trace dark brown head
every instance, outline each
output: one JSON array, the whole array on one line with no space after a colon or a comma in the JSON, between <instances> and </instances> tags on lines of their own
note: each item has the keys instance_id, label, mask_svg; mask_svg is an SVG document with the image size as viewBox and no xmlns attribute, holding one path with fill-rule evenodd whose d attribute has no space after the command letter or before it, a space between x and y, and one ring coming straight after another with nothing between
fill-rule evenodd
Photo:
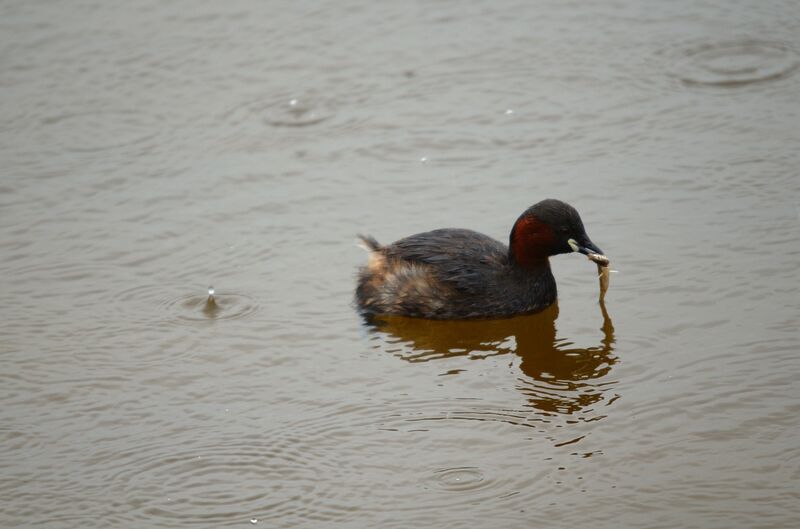
<instances>
[{"instance_id":1,"label":"dark brown head","mask_svg":"<svg viewBox=\"0 0 800 529\"><path fill-rule=\"evenodd\" d=\"M561 201L553 199L546 199L528 208L516 221L511 231L509 248L511 260L526 268L537 266L550 256L564 253L577 252L585 254L604 254L601 250L593 244L586 233L578 212L571 206Z\"/></svg>"}]
</instances>

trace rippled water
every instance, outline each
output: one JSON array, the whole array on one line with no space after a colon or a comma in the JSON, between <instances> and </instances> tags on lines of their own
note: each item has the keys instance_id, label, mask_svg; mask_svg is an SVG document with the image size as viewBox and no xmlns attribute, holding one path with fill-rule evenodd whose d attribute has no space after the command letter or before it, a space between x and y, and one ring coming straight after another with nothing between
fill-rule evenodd
<instances>
[{"instance_id":1,"label":"rippled water","mask_svg":"<svg viewBox=\"0 0 800 529\"><path fill-rule=\"evenodd\" d=\"M0 268L3 284L0 387L0 527L616 527L794 528L800 518L800 382L798 287L800 283L800 13L795 2L454 2L377 4L358 2L5 2L0 8L0 138ZM601 311L594 265L572 255L553 259L560 305L538 315L489 322L362 321L351 307L355 270L366 258L354 244L355 233L370 233L383 242L435 227L469 227L503 240L520 211L544 197L562 198L581 210L588 232L618 268Z\"/></svg>"}]
</instances>

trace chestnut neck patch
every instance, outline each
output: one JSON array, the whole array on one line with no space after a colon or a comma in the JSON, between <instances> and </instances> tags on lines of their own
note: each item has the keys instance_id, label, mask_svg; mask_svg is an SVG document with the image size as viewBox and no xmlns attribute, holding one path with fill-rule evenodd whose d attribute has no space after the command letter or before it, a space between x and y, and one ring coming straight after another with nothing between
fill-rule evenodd
<instances>
[{"instance_id":1,"label":"chestnut neck patch","mask_svg":"<svg viewBox=\"0 0 800 529\"><path fill-rule=\"evenodd\" d=\"M556 243L556 236L550 225L542 222L536 217L531 215L527 215L518 219L512 230L510 238L510 249L512 259L525 268L534 268L542 265L547 258L555 253Z\"/></svg>"}]
</instances>

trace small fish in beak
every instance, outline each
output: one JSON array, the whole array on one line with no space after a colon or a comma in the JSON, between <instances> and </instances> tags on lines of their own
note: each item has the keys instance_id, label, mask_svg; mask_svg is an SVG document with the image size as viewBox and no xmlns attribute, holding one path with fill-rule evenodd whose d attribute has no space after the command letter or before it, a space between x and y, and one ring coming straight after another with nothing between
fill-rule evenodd
<instances>
[{"instance_id":1,"label":"small fish in beak","mask_svg":"<svg viewBox=\"0 0 800 529\"><path fill-rule=\"evenodd\" d=\"M586 255L589 260L597 264L598 271L598 275L600 287L600 301L602 304L609 285L609 266L610 262L607 256L587 238L583 244L578 243L575 239L569 239L568 242L573 251Z\"/></svg>"}]
</instances>

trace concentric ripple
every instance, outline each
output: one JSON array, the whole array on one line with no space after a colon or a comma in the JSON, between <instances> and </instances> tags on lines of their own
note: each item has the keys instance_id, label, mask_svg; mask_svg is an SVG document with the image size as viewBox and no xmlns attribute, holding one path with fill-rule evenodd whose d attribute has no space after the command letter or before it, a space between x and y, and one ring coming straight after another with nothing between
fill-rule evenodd
<instances>
[{"instance_id":1,"label":"concentric ripple","mask_svg":"<svg viewBox=\"0 0 800 529\"><path fill-rule=\"evenodd\" d=\"M213 297L202 291L195 294L175 294L175 288L161 285L146 285L123 290L116 295L116 303L119 309L137 319L144 319L152 321L160 321L180 325L203 325L220 321L248 318L260 310L261 304L249 295L230 292L214 293Z\"/></svg>"},{"instance_id":2,"label":"concentric ripple","mask_svg":"<svg viewBox=\"0 0 800 529\"><path fill-rule=\"evenodd\" d=\"M139 451L115 455L115 459L125 464L109 479L123 488L127 516L152 523L153 519L180 521L180 523L242 525L249 520L269 517L275 520L297 513L301 498L313 498L319 482L321 470L312 464L315 459L293 444L289 438L270 438L224 439L166 450L165 447L154 447L149 455L139 456Z\"/></svg>"},{"instance_id":3,"label":"concentric ripple","mask_svg":"<svg viewBox=\"0 0 800 529\"><path fill-rule=\"evenodd\" d=\"M166 301L163 306L168 313L172 314L175 322L189 324L201 324L209 321L239 319L246 318L258 311L260 306L255 299L243 294L222 294L213 295L213 301L209 296L201 295L189 295Z\"/></svg>"},{"instance_id":4,"label":"concentric ripple","mask_svg":"<svg viewBox=\"0 0 800 529\"><path fill-rule=\"evenodd\" d=\"M277 98L258 98L243 104L231 112L229 117L236 125L249 121L255 121L271 127L285 128L310 127L329 121L337 115L337 105L331 100L322 98L293 96L284 96Z\"/></svg>"},{"instance_id":5,"label":"concentric ripple","mask_svg":"<svg viewBox=\"0 0 800 529\"><path fill-rule=\"evenodd\" d=\"M302 127L314 125L323 122L330 118L333 114L332 110L321 104L311 101L293 98L288 101L281 104L272 105L264 110L263 119L266 124L277 127Z\"/></svg>"},{"instance_id":6,"label":"concentric ripple","mask_svg":"<svg viewBox=\"0 0 800 529\"><path fill-rule=\"evenodd\" d=\"M279 144L290 146L305 156L305 150L299 147L298 140L304 141L313 133L323 133L328 134L334 131L350 131L358 128L371 116L361 103L367 96L358 94L357 90L347 96L286 93L285 95L261 94L242 101L228 111L222 114L219 119L225 122L230 132L221 142L225 149L247 150L272 148Z\"/></svg>"},{"instance_id":7,"label":"concentric ripple","mask_svg":"<svg viewBox=\"0 0 800 529\"><path fill-rule=\"evenodd\" d=\"M795 71L800 63L796 52L786 45L779 43L754 40L740 40L727 42L702 44L682 50L676 58L676 63L673 67L673 74L684 83L691 85L699 85L723 87L735 87L785 78Z\"/></svg>"},{"instance_id":8,"label":"concentric ripple","mask_svg":"<svg viewBox=\"0 0 800 529\"><path fill-rule=\"evenodd\" d=\"M431 475L434 481L441 489L451 491L458 492L477 489L489 485L489 480L486 480L482 472L476 467L457 467L438 470Z\"/></svg>"},{"instance_id":9,"label":"concentric ripple","mask_svg":"<svg viewBox=\"0 0 800 529\"><path fill-rule=\"evenodd\" d=\"M495 428L461 423L441 440L454 447L447 455L434 448L437 442L429 437L383 430L377 427L393 411L389 402L324 405L319 401L320 413L287 420L276 417L261 422L245 435L232 435L211 429L186 435L179 439L144 441L133 448L123 443L121 451L110 445L93 452L85 467L101 474L96 480L111 486L111 524L128 526L143 522L160 527L207 526L246 526L252 519L269 527L297 527L311 519L320 525L361 520L365 515L398 516L398 521L410 513L425 515L458 504L474 503L492 508L516 510L524 506L525 495L549 473L549 464L523 469L502 453L479 455L459 452L455 447L459 442L481 445L492 441L497 435ZM416 446L416 455L402 470L386 463L391 453L408 448L410 441ZM363 498L367 497L381 507L364 507ZM516 450L527 443L519 439Z\"/></svg>"}]
</instances>

